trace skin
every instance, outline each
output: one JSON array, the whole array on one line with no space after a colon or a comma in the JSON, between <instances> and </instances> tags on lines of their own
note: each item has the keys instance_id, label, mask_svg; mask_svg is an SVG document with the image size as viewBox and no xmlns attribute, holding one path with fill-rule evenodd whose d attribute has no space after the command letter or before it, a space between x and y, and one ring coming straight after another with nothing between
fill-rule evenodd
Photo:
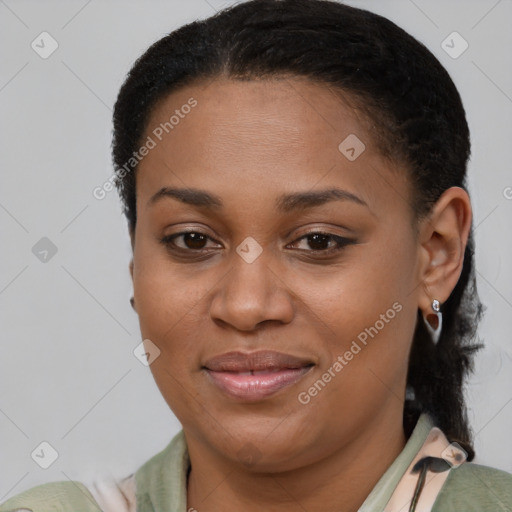
<instances>
[{"instance_id":1,"label":"skin","mask_svg":"<svg viewBox=\"0 0 512 512\"><path fill-rule=\"evenodd\" d=\"M183 425L192 466L188 482L187 507L211 511L356 511L405 445L402 418L408 359L418 308L428 316L433 297L444 303L459 279L471 220L470 201L465 191L455 187L444 192L429 217L415 226L406 169L382 156L373 140L371 124L343 97L322 86L297 77L243 82L219 78L207 85L198 83L169 94L153 109L144 138L192 97L199 103L139 164L136 181L137 223L132 236L133 258L130 264L136 308L143 338L151 340L162 351L150 367L165 400ZM257 403L234 401L212 384L202 367L208 358L233 350L251 352L266 348L310 359L315 366L301 381ZM298 394L309 389L365 329L375 324L396 302L403 308L308 404L299 403ZM276 209L275 200L280 195L335 187L351 192L367 204L341 199L286 214ZM219 196L224 206L215 209L186 204L170 197L149 204L150 198L163 187L195 187ZM349 161L337 147L349 134L356 134L367 148L355 161ZM354 242L323 258L321 249L337 246L333 238L319 242L303 237L311 231L346 237ZM183 237L174 240L182 252L165 247L160 238L189 229L210 237L198 243ZM249 264L235 250L248 235L263 248L258 258Z\"/></svg>"}]
</instances>

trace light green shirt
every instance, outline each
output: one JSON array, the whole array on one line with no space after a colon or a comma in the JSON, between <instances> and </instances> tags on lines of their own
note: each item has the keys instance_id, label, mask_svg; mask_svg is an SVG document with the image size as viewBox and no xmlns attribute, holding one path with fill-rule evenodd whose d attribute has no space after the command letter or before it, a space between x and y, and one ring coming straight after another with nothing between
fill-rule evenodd
<instances>
[{"instance_id":1,"label":"light green shirt","mask_svg":"<svg viewBox=\"0 0 512 512\"><path fill-rule=\"evenodd\" d=\"M180 431L172 440L164 450L154 456L136 471L135 476L137 512L187 512L187 475L190 464L184 432ZM433 506L432 512L512 512L512 475L503 471L466 462L460 466L452 469ZM83 483L68 481L44 484L28 490L11 498L0 506L0 512L11 512L20 509L27 509L36 512L97 512L101 510L90 491ZM382 512L402 477L422 446L433 425L431 418L424 414L420 418L403 450L383 475L360 508L358 512Z\"/></svg>"}]
</instances>

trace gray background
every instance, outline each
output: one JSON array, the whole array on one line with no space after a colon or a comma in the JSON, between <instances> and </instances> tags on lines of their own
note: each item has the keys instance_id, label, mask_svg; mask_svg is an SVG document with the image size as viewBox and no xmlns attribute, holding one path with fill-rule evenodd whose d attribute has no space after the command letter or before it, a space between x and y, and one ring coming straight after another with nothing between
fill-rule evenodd
<instances>
[{"instance_id":1,"label":"gray background","mask_svg":"<svg viewBox=\"0 0 512 512\"><path fill-rule=\"evenodd\" d=\"M146 368L132 353L141 340L137 319L129 304L131 285L128 269L130 249L126 226L115 190L100 202L92 196L93 188L103 183L112 173L110 156L111 110L123 78L136 57L154 41L186 22L213 14L220 7L234 3L211 0L165 1L46 1L0 0L0 45L3 51L0 78L1 151L0 222L2 233L2 260L0 282L2 353L0 360L0 502L34 485L49 481L75 479L86 481L99 473L121 477L130 473L166 445L179 428ZM472 132L473 152L470 168L476 235L479 291L488 308L480 332L488 347L477 357L477 370L466 389L479 462L512 471L512 351L511 347L512 281L510 260L512 252L512 193L511 152L512 75L510 66L512 1L376 0L351 3L386 15L427 45L448 69L462 94ZM49 442L60 455L48 469L42 469L30 456L43 440ZM469 48L455 60L444 51L440 43L455 30L469 43ZM42 31L48 31L60 47L44 60L30 46ZM45 236L58 248L56 254L41 262L31 249Z\"/></svg>"}]
</instances>

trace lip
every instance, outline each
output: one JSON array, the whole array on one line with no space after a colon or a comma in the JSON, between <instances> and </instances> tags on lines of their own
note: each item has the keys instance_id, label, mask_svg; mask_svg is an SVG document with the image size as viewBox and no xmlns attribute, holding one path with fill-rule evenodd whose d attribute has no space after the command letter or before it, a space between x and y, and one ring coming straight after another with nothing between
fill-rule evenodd
<instances>
[{"instance_id":1,"label":"lip","mask_svg":"<svg viewBox=\"0 0 512 512\"><path fill-rule=\"evenodd\" d=\"M257 401L268 397L287 387L291 386L300 380L310 371L314 364L311 360L291 355L273 351L262 351L251 353L245 353L236 351L223 354L208 360L203 367L213 383L222 391L231 397L246 401Z\"/></svg>"}]
</instances>

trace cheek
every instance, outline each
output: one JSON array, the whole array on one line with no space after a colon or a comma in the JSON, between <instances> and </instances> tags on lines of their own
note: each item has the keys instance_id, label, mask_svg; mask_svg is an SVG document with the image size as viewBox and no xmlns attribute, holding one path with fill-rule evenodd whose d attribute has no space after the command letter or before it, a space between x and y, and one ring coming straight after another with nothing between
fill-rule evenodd
<instances>
[{"instance_id":1,"label":"cheek","mask_svg":"<svg viewBox=\"0 0 512 512\"><path fill-rule=\"evenodd\" d=\"M321 289L316 290L315 295L310 303L317 317L321 319L323 325L328 326L326 342L327 360L323 361L325 370L332 366L340 355L344 358L343 367L344 383L349 389L370 390L375 387L400 389L407 370L408 354L416 322L416 306L412 300L415 287L415 245L410 241L404 241L400 246L400 251L390 249L393 245L375 244L372 250L361 250L348 267L340 269Z\"/></svg>"},{"instance_id":2,"label":"cheek","mask_svg":"<svg viewBox=\"0 0 512 512\"><path fill-rule=\"evenodd\" d=\"M140 328L143 339L150 339L160 350L159 356L151 363L150 368L156 384L166 402L183 424L193 423L193 417L201 417L201 408L196 408L197 402L193 398L199 392L194 386L199 364L198 351L198 343L204 330L199 317L204 316L200 310L202 297L207 291L207 287L202 288L199 284L183 278L182 273L176 272L170 265L155 258L150 265L141 265L134 277L134 285Z\"/></svg>"},{"instance_id":3,"label":"cheek","mask_svg":"<svg viewBox=\"0 0 512 512\"><path fill-rule=\"evenodd\" d=\"M142 338L151 340L161 351L159 358L151 366L153 370L164 367L174 374L179 374L183 372L184 362L191 354L190 347L192 340L197 339L198 325L196 320L198 313L198 304L207 290L206 286L202 286L197 282L191 282L183 278L183 274L177 266L170 265L165 251L153 243L149 243L142 237L137 242L134 258L134 272L133 277L134 293Z\"/></svg>"},{"instance_id":4,"label":"cheek","mask_svg":"<svg viewBox=\"0 0 512 512\"><path fill-rule=\"evenodd\" d=\"M400 254L377 250L372 251L363 249L358 252L357 258L353 258L349 265L332 274L331 279L325 281L322 287L310 293L309 301L322 320L333 328L334 333L340 334L340 338L354 337L377 322L383 333L382 325L380 321L383 314L386 328L393 324L398 331L403 326L404 316L410 316L407 306L411 301L411 293L416 286L414 278L414 259L411 251L404 251ZM398 315L397 309L401 310Z\"/></svg>"}]
</instances>

